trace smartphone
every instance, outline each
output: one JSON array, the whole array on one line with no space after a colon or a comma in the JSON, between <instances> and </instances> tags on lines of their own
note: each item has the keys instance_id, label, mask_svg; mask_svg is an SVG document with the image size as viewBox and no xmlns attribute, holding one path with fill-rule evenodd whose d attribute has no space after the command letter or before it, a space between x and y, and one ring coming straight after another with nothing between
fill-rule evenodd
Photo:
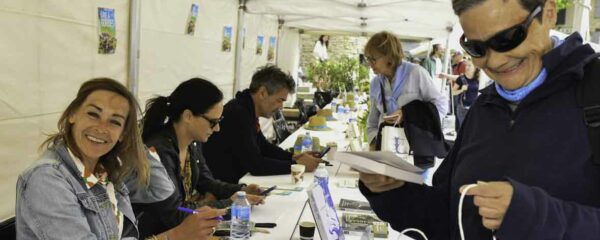
<instances>
[{"instance_id":1,"label":"smartphone","mask_svg":"<svg viewBox=\"0 0 600 240\"><path fill-rule=\"evenodd\" d=\"M331 147L328 146L320 152L317 157L320 158L324 157L330 149Z\"/></svg>"},{"instance_id":2,"label":"smartphone","mask_svg":"<svg viewBox=\"0 0 600 240\"><path fill-rule=\"evenodd\" d=\"M266 196L272 191L276 189L278 187L275 185L271 187L262 192L261 193L262 196Z\"/></svg>"}]
</instances>

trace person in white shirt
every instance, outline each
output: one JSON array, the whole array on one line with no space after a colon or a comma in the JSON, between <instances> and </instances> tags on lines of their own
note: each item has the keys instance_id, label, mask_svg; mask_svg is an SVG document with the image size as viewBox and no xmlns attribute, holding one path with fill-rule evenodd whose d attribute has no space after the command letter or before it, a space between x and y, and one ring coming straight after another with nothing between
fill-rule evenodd
<instances>
[{"instance_id":1,"label":"person in white shirt","mask_svg":"<svg viewBox=\"0 0 600 240\"><path fill-rule=\"evenodd\" d=\"M318 40L315 44L313 51L313 56L315 56L315 58L321 62L328 60L328 54L327 49L329 41L329 36L327 35L321 35Z\"/></svg>"}]
</instances>

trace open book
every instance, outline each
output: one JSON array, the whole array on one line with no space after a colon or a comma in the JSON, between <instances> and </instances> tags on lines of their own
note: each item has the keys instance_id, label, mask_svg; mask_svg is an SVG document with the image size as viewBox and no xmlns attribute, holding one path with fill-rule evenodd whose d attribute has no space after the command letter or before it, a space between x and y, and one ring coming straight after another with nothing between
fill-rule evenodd
<instances>
[{"instance_id":1,"label":"open book","mask_svg":"<svg viewBox=\"0 0 600 240\"><path fill-rule=\"evenodd\" d=\"M388 176L396 179L423 185L424 178L420 175L425 171L411 164L402 158L391 152L377 151L372 151L370 152L337 152L335 160L348 165L353 168L361 172L373 174L379 174Z\"/></svg>"}]
</instances>

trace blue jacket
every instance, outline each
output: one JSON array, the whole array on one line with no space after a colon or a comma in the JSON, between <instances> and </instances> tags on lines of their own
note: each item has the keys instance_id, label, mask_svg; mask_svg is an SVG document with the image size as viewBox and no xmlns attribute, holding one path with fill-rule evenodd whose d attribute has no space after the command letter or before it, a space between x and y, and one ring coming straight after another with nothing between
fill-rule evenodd
<instances>
[{"instance_id":1,"label":"blue jacket","mask_svg":"<svg viewBox=\"0 0 600 240\"><path fill-rule=\"evenodd\" d=\"M548 71L546 82L532 92L512 111L507 101L500 97L492 86L486 88L471 108L460 131L455 145L434 176L433 187L408 184L400 188L379 194L370 193L361 183L361 190L379 217L390 222L393 228L399 230L410 227L415 227L425 231L430 239L459 239L457 216L460 186L478 181L510 181L514 189L513 197L499 230L495 232L498 239L597 239L600 235L600 167L592 162L586 126L583 121L582 109L576 106L575 88L577 81L582 78L584 65L594 57L594 51L587 45L582 45L581 37L576 33L567 38L564 43L543 56L543 65ZM492 239L492 233L483 227L480 217L471 197L466 197L463 208L463 223L466 239Z\"/></svg>"},{"instance_id":2,"label":"blue jacket","mask_svg":"<svg viewBox=\"0 0 600 240\"><path fill-rule=\"evenodd\" d=\"M79 171L64 144L60 143L45 151L42 157L20 175L17 183L16 206L16 227L17 239L116 239L118 235L118 226L105 189L98 185L88 189L82 179ZM124 226L121 239L138 239L137 221L131 207L130 200L153 202L162 200L173 193L173 185L169 180L164 167L155 159L148 155L150 162L150 180L149 187L140 187L135 180L135 173L126 178L124 183L115 185L118 209L124 214Z\"/></svg>"}]
</instances>

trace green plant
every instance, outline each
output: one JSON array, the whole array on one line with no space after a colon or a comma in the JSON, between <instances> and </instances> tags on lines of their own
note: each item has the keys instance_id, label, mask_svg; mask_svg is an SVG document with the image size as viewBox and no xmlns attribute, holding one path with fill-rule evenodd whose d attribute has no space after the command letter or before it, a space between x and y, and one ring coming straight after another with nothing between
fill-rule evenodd
<instances>
[{"instance_id":1,"label":"green plant","mask_svg":"<svg viewBox=\"0 0 600 240\"><path fill-rule=\"evenodd\" d=\"M307 78L318 88L324 90L341 90L352 91L357 84L360 85L361 81L368 80L368 70L365 66L360 66L357 59L346 56L342 56L322 63L320 62L315 62L309 65L307 69Z\"/></svg>"},{"instance_id":2,"label":"green plant","mask_svg":"<svg viewBox=\"0 0 600 240\"><path fill-rule=\"evenodd\" d=\"M558 0L556 1L557 9L562 9L572 6L573 2L572 0Z\"/></svg>"},{"instance_id":3,"label":"green plant","mask_svg":"<svg viewBox=\"0 0 600 240\"><path fill-rule=\"evenodd\" d=\"M359 104L366 104L367 106L367 110L363 112L363 114L357 118L357 124L359 128L361 131L363 138L363 142L367 142L368 141L367 128L368 115L370 111L371 107L371 106L369 98L368 96L364 101Z\"/></svg>"},{"instance_id":4,"label":"green plant","mask_svg":"<svg viewBox=\"0 0 600 240\"><path fill-rule=\"evenodd\" d=\"M368 94L369 94L370 85L369 76L369 70L366 66L362 65L359 65L358 72L357 81L358 87L358 91L360 92L364 92Z\"/></svg>"},{"instance_id":5,"label":"green plant","mask_svg":"<svg viewBox=\"0 0 600 240\"><path fill-rule=\"evenodd\" d=\"M307 69L307 79L316 87L324 90L329 89L330 76L329 75L329 70L331 63L327 61L328 62L317 62L319 61L311 63Z\"/></svg>"}]
</instances>

